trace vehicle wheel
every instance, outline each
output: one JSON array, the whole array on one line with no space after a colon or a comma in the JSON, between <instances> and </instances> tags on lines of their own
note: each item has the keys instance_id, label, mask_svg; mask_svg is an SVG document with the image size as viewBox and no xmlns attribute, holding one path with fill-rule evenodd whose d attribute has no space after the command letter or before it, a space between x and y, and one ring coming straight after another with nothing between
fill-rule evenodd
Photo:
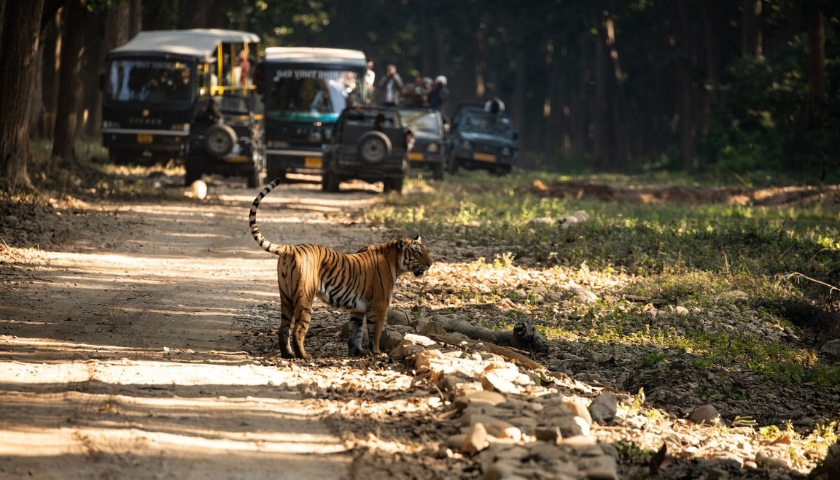
<instances>
[{"instance_id":1,"label":"vehicle wheel","mask_svg":"<svg viewBox=\"0 0 840 480\"><path fill-rule=\"evenodd\" d=\"M494 174L498 176L503 176L511 173L511 166L500 166L493 171Z\"/></svg>"},{"instance_id":2,"label":"vehicle wheel","mask_svg":"<svg viewBox=\"0 0 840 480\"><path fill-rule=\"evenodd\" d=\"M187 168L185 174L185 178L184 185L187 187L191 186L195 181L200 180L202 176L202 172L192 169Z\"/></svg>"},{"instance_id":3,"label":"vehicle wheel","mask_svg":"<svg viewBox=\"0 0 840 480\"><path fill-rule=\"evenodd\" d=\"M443 180L444 178L444 165L442 161L441 163L435 164L433 168L433 179L436 180Z\"/></svg>"},{"instance_id":4,"label":"vehicle wheel","mask_svg":"<svg viewBox=\"0 0 840 480\"><path fill-rule=\"evenodd\" d=\"M392 148L391 142L384 133L377 131L370 131L365 133L359 138L358 145L358 154L363 160L369 163L378 163L384 160L391 154Z\"/></svg>"},{"instance_id":5,"label":"vehicle wheel","mask_svg":"<svg viewBox=\"0 0 840 480\"><path fill-rule=\"evenodd\" d=\"M335 193L340 191L340 180L336 174L328 172L325 172L322 176L322 189L323 191Z\"/></svg>"},{"instance_id":6,"label":"vehicle wheel","mask_svg":"<svg viewBox=\"0 0 840 480\"><path fill-rule=\"evenodd\" d=\"M223 124L215 124L207 129L205 136L205 148L211 155L218 156L223 156L229 154L233 149L237 142L237 136L234 130L230 126Z\"/></svg>"}]
</instances>

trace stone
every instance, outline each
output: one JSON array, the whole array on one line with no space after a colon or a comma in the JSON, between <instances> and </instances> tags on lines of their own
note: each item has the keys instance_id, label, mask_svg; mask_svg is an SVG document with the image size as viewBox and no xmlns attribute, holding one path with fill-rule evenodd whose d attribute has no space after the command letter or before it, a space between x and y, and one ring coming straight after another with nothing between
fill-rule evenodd
<instances>
[{"instance_id":1,"label":"stone","mask_svg":"<svg viewBox=\"0 0 840 480\"><path fill-rule=\"evenodd\" d=\"M820 351L829 355L840 358L840 339L835 339L825 343L821 348Z\"/></svg>"},{"instance_id":2,"label":"stone","mask_svg":"<svg viewBox=\"0 0 840 480\"><path fill-rule=\"evenodd\" d=\"M507 422L499 420L494 421L496 422L486 424L487 433L497 438L504 439L510 439L514 441L519 441L522 437L522 433L520 429Z\"/></svg>"},{"instance_id":3,"label":"stone","mask_svg":"<svg viewBox=\"0 0 840 480\"><path fill-rule=\"evenodd\" d=\"M386 315L386 325L396 325L409 326L411 323L411 319L410 314L400 309L396 309L390 308Z\"/></svg>"},{"instance_id":4,"label":"stone","mask_svg":"<svg viewBox=\"0 0 840 480\"><path fill-rule=\"evenodd\" d=\"M381 333L379 344L380 351L390 352L395 348L400 345L403 340L403 335L397 331L391 330L387 330Z\"/></svg>"},{"instance_id":5,"label":"stone","mask_svg":"<svg viewBox=\"0 0 840 480\"><path fill-rule=\"evenodd\" d=\"M701 424L705 423L710 424L718 423L720 415L716 408L710 404L706 404L696 407L689 416L689 420L697 424Z\"/></svg>"},{"instance_id":6,"label":"stone","mask_svg":"<svg viewBox=\"0 0 840 480\"><path fill-rule=\"evenodd\" d=\"M578 461L578 467L585 472L588 480L619 480L617 464L615 459L606 455L598 457L590 457L584 458Z\"/></svg>"},{"instance_id":7,"label":"stone","mask_svg":"<svg viewBox=\"0 0 840 480\"><path fill-rule=\"evenodd\" d=\"M581 435L588 436L590 433L590 428L591 422L589 422L583 418L578 416L574 416L573 421L578 427Z\"/></svg>"},{"instance_id":8,"label":"stone","mask_svg":"<svg viewBox=\"0 0 840 480\"><path fill-rule=\"evenodd\" d=\"M589 427L582 418L580 421L576 421L574 416L568 415L570 416L554 417L550 418L544 421L545 424L554 427L558 428L563 438L564 437L569 437L577 435L585 435L583 428L585 428L588 435Z\"/></svg>"},{"instance_id":9,"label":"stone","mask_svg":"<svg viewBox=\"0 0 840 480\"><path fill-rule=\"evenodd\" d=\"M823 480L840 479L840 440L828 449L826 456L823 460L821 465L812 471L808 478L816 480Z\"/></svg>"},{"instance_id":10,"label":"stone","mask_svg":"<svg viewBox=\"0 0 840 480\"><path fill-rule=\"evenodd\" d=\"M504 462L497 462L492 465L486 470L484 472L481 478L483 480L500 480L504 478L509 478L512 474L512 468Z\"/></svg>"},{"instance_id":11,"label":"stone","mask_svg":"<svg viewBox=\"0 0 840 480\"><path fill-rule=\"evenodd\" d=\"M579 403L570 401L563 402L563 404L573 415L581 418L586 421L587 425L591 425L592 419L589 410L583 405Z\"/></svg>"},{"instance_id":12,"label":"stone","mask_svg":"<svg viewBox=\"0 0 840 480\"><path fill-rule=\"evenodd\" d=\"M202 200L206 198L208 191L208 187L206 183L202 180L195 180L190 186L190 191L193 197Z\"/></svg>"},{"instance_id":13,"label":"stone","mask_svg":"<svg viewBox=\"0 0 840 480\"><path fill-rule=\"evenodd\" d=\"M559 459L565 459L566 457L563 450L556 446L550 443L535 442L533 443L526 444L529 449L529 456L536 458L541 458L546 460Z\"/></svg>"},{"instance_id":14,"label":"stone","mask_svg":"<svg viewBox=\"0 0 840 480\"><path fill-rule=\"evenodd\" d=\"M417 332L421 335L427 336L432 335L443 335L447 333L445 329L436 321L429 321Z\"/></svg>"},{"instance_id":15,"label":"stone","mask_svg":"<svg viewBox=\"0 0 840 480\"><path fill-rule=\"evenodd\" d=\"M596 294L585 288L580 287L576 287L571 290L572 296L572 300L578 303L585 304L589 304L597 302L598 298Z\"/></svg>"},{"instance_id":16,"label":"stone","mask_svg":"<svg viewBox=\"0 0 840 480\"><path fill-rule=\"evenodd\" d=\"M788 462L782 459L773 458L765 455L760 452L756 454L755 463L760 467L770 468L777 469L788 469L789 467Z\"/></svg>"},{"instance_id":17,"label":"stone","mask_svg":"<svg viewBox=\"0 0 840 480\"><path fill-rule=\"evenodd\" d=\"M687 308L681 306L677 306L676 308L675 306L674 312L678 315L685 316L683 315L688 315L689 311Z\"/></svg>"},{"instance_id":18,"label":"stone","mask_svg":"<svg viewBox=\"0 0 840 480\"><path fill-rule=\"evenodd\" d=\"M486 390L512 394L519 393L519 389L511 382L504 379L492 371L482 376L481 381L482 387Z\"/></svg>"},{"instance_id":19,"label":"stone","mask_svg":"<svg viewBox=\"0 0 840 480\"><path fill-rule=\"evenodd\" d=\"M561 227L564 228L568 228L573 225L579 223L579 219L573 215L567 215L561 219Z\"/></svg>"},{"instance_id":20,"label":"stone","mask_svg":"<svg viewBox=\"0 0 840 480\"><path fill-rule=\"evenodd\" d=\"M431 320L426 317L418 317L418 318L411 321L411 326L415 327L415 330L419 332L419 331Z\"/></svg>"},{"instance_id":21,"label":"stone","mask_svg":"<svg viewBox=\"0 0 840 480\"><path fill-rule=\"evenodd\" d=\"M558 427L554 426L555 427L537 427L534 431L534 435L538 441L542 441L552 443L556 443L562 439L562 435Z\"/></svg>"},{"instance_id":22,"label":"stone","mask_svg":"<svg viewBox=\"0 0 840 480\"><path fill-rule=\"evenodd\" d=\"M453 450L461 450L464 444L466 438L466 434L456 434L447 438L446 445Z\"/></svg>"},{"instance_id":23,"label":"stone","mask_svg":"<svg viewBox=\"0 0 840 480\"><path fill-rule=\"evenodd\" d=\"M425 346L426 347L431 346L436 344L436 342L427 337L420 335L408 333L403 338L407 341L411 342L412 344Z\"/></svg>"},{"instance_id":24,"label":"stone","mask_svg":"<svg viewBox=\"0 0 840 480\"><path fill-rule=\"evenodd\" d=\"M456 408L463 409L470 405L483 406L481 405L495 406L505 402L505 397L496 392L482 391L477 392L472 392L457 398L453 402Z\"/></svg>"},{"instance_id":25,"label":"stone","mask_svg":"<svg viewBox=\"0 0 840 480\"><path fill-rule=\"evenodd\" d=\"M453 374L444 374L442 378L440 383L440 387L445 391L450 392L454 391L456 386L462 384L469 382L470 380L461 374L455 373Z\"/></svg>"},{"instance_id":26,"label":"stone","mask_svg":"<svg viewBox=\"0 0 840 480\"><path fill-rule=\"evenodd\" d=\"M485 426L481 423L474 424L466 435L461 451L463 453L475 453L480 451L487 447L488 442L487 439L487 432Z\"/></svg>"},{"instance_id":27,"label":"stone","mask_svg":"<svg viewBox=\"0 0 840 480\"><path fill-rule=\"evenodd\" d=\"M408 345L404 347L404 353L406 357L414 356L425 351L424 347L420 345Z\"/></svg>"},{"instance_id":28,"label":"stone","mask_svg":"<svg viewBox=\"0 0 840 480\"><path fill-rule=\"evenodd\" d=\"M612 392L602 392L595 399L589 407L589 411L591 416L591 421L600 423L612 420L615 416L617 411L618 401L617 397Z\"/></svg>"},{"instance_id":29,"label":"stone","mask_svg":"<svg viewBox=\"0 0 840 480\"><path fill-rule=\"evenodd\" d=\"M611 444L607 443L598 443L598 447L602 450L603 454L610 456L617 460L619 459L619 454L615 446Z\"/></svg>"},{"instance_id":30,"label":"stone","mask_svg":"<svg viewBox=\"0 0 840 480\"><path fill-rule=\"evenodd\" d=\"M578 219L578 223L588 221L590 218L586 211L580 210L582 211L577 211L571 215Z\"/></svg>"},{"instance_id":31,"label":"stone","mask_svg":"<svg viewBox=\"0 0 840 480\"><path fill-rule=\"evenodd\" d=\"M500 421L500 420L492 416L482 413L475 413L469 412L463 415L459 419L454 422L457 426L466 427L470 427L477 423L481 423L485 425L485 429L489 424L495 423Z\"/></svg>"}]
</instances>

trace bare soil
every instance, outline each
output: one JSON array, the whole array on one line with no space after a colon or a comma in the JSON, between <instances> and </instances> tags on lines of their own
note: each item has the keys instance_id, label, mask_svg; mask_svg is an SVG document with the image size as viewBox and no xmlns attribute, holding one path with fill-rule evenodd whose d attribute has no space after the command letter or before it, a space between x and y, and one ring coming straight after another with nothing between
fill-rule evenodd
<instances>
[{"instance_id":1,"label":"bare soil","mask_svg":"<svg viewBox=\"0 0 840 480\"><path fill-rule=\"evenodd\" d=\"M347 315L322 304L317 305L307 344L318 360L310 364L275 359L279 308L274 257L257 247L248 230L247 211L257 191L232 182L211 185L208 200L87 203L77 200L52 201L50 207L24 207L0 217L0 381L0 478L66 479L71 478L227 479L236 478L340 479L357 477L381 460L356 461L339 436L344 432L408 435L397 421L382 422L392 415L416 424L411 416L428 411L430 394L381 360L349 359L338 332ZM278 187L263 203L259 217L265 236L273 241L291 244L317 242L345 252L389 239L381 229L351 223L349 213L379 199L377 192L362 188L332 196L306 185ZM399 467L399 454L386 462L403 471L426 468L415 463ZM422 442L422 429L411 432Z\"/></svg>"}]
</instances>

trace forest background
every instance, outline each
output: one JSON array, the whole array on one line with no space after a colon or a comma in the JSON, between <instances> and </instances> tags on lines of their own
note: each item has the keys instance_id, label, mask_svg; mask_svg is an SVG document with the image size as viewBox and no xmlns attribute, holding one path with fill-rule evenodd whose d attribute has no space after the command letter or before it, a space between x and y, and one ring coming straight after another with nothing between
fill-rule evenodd
<instances>
[{"instance_id":1,"label":"forest background","mask_svg":"<svg viewBox=\"0 0 840 480\"><path fill-rule=\"evenodd\" d=\"M824 0L523 0L516 2L501 0L207 0L194 2L182 0L0 0L4 28L0 48L5 71L0 72L0 175L13 185L28 184L28 175L50 176L62 162L73 163L75 139L98 137L101 126L99 78L107 51L124 43L141 30L200 28L230 28L256 32L267 46L316 46L360 49L374 61L379 76L393 62L408 83L415 75L448 77L452 95L449 110L458 102L500 96L519 131L522 167L558 171L686 171L736 177L746 183L774 183L780 178L822 183L840 181L840 38L840 2ZM51 139L53 162L33 166L28 139Z\"/></svg>"}]
</instances>

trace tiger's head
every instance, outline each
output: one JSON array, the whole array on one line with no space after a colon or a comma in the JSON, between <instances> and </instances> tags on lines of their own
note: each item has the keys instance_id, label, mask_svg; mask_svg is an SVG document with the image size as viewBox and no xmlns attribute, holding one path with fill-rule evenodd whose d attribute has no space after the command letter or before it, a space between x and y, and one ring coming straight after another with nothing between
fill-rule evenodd
<instances>
[{"instance_id":1,"label":"tiger's head","mask_svg":"<svg viewBox=\"0 0 840 480\"><path fill-rule=\"evenodd\" d=\"M397 240L397 245L400 251L399 260L400 264L399 267L402 272L412 272L416 277L421 278L434 262L429 255L425 246L421 242L421 238L418 234L413 240L401 235Z\"/></svg>"}]
</instances>

